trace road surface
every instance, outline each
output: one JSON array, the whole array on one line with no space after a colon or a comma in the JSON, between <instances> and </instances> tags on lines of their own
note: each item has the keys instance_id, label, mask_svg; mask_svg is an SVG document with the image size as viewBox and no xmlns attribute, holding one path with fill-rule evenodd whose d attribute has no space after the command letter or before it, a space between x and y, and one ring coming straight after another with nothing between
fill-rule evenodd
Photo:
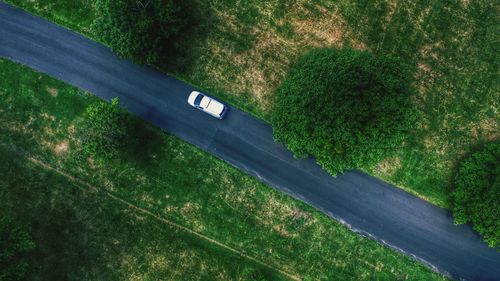
<instances>
[{"instance_id":1,"label":"road surface","mask_svg":"<svg viewBox=\"0 0 500 281\"><path fill-rule=\"evenodd\" d=\"M358 171L351 172L334 179L320 168L312 159L295 160L283 146L274 142L270 125L232 107L222 122L187 105L187 96L195 88L174 78L147 67L142 67L121 59L104 46L71 31L12 7L0 1L0 56L16 61L87 91L107 100L117 96L127 110L258 178L269 185L309 204L343 223L355 231L361 233L428 264L441 272L460 279L473 280L500 280L500 252L488 247L469 226L454 226L450 213L384 182Z\"/></svg>"}]
</instances>

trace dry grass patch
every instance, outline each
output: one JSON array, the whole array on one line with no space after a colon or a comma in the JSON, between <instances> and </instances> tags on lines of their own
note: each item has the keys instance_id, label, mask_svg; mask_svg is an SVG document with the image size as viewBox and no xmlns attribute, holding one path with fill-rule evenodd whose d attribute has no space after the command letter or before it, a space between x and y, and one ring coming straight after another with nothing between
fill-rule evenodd
<instances>
[{"instance_id":1,"label":"dry grass patch","mask_svg":"<svg viewBox=\"0 0 500 281\"><path fill-rule=\"evenodd\" d=\"M298 11L296 15L289 19L290 23L294 28L295 33L294 40L299 42L305 46L312 47L336 47L341 48L345 39L346 33L348 29L346 23L339 14L333 13L322 7L318 7L319 16L315 16L303 9Z\"/></svg>"},{"instance_id":2,"label":"dry grass patch","mask_svg":"<svg viewBox=\"0 0 500 281\"><path fill-rule=\"evenodd\" d=\"M69 140L66 139L58 143L57 144L54 148L54 153L58 156L60 156L66 154L69 150Z\"/></svg>"},{"instance_id":3,"label":"dry grass patch","mask_svg":"<svg viewBox=\"0 0 500 281\"><path fill-rule=\"evenodd\" d=\"M270 111L273 105L273 95L279 84L284 78L289 67L298 57L311 48L322 47L342 47L344 42L349 35L347 25L339 14L320 4L312 6L308 1L299 1L290 9L285 11L283 15L276 16L277 4L265 2L254 6L257 20L249 24L243 23L238 13L238 9L233 6L229 7L219 1L211 4L212 11L217 20L216 32L209 33L204 44L197 47L202 54L195 58L194 69L190 76L196 80L203 79L211 86L242 98L249 96L258 106L261 110ZM226 38L220 34L239 34L244 38ZM352 45L359 48L365 48L363 43L353 40ZM240 43L241 47L234 47Z\"/></svg>"},{"instance_id":4,"label":"dry grass patch","mask_svg":"<svg viewBox=\"0 0 500 281\"><path fill-rule=\"evenodd\" d=\"M58 93L58 90L55 88L51 87L47 87L46 90L51 96L56 97L57 97Z\"/></svg>"},{"instance_id":5,"label":"dry grass patch","mask_svg":"<svg viewBox=\"0 0 500 281\"><path fill-rule=\"evenodd\" d=\"M378 174L382 174L390 176L394 175L395 172L400 169L402 164L401 162L401 158L396 156L392 156L394 157L389 157L379 162L375 168L375 172Z\"/></svg>"},{"instance_id":6,"label":"dry grass patch","mask_svg":"<svg viewBox=\"0 0 500 281\"><path fill-rule=\"evenodd\" d=\"M388 6L388 11L386 14L385 19L386 25L385 23L384 29L386 32L387 28L387 27L390 23L399 6L398 3L398 1L392 0L388 1L387 0Z\"/></svg>"},{"instance_id":7,"label":"dry grass patch","mask_svg":"<svg viewBox=\"0 0 500 281\"><path fill-rule=\"evenodd\" d=\"M471 125L470 130L472 137L477 140L483 140L487 142L497 140L500 136L500 123L498 119L490 118L484 118L479 122Z\"/></svg>"}]
</instances>

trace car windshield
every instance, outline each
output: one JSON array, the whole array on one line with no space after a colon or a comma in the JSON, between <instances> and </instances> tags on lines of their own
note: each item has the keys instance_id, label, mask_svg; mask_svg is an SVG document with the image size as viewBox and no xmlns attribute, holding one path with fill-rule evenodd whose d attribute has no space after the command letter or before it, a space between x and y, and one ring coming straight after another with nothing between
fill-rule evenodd
<instances>
[{"instance_id":1,"label":"car windshield","mask_svg":"<svg viewBox=\"0 0 500 281\"><path fill-rule=\"evenodd\" d=\"M202 100L204 96L201 94L199 94L194 101L194 105L199 106L201 101Z\"/></svg>"}]
</instances>

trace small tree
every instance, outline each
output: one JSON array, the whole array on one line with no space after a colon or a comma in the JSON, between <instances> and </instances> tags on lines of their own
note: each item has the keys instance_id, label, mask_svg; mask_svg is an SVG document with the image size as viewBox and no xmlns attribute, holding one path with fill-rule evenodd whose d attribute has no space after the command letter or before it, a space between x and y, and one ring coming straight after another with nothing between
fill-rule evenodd
<instances>
[{"instance_id":1,"label":"small tree","mask_svg":"<svg viewBox=\"0 0 500 281\"><path fill-rule=\"evenodd\" d=\"M456 223L461 224L472 222L475 230L482 235L489 246L500 249L500 142L487 143L480 151L478 151L472 154L461 162L455 178L455 187L452 193L452 211Z\"/></svg>"},{"instance_id":2,"label":"small tree","mask_svg":"<svg viewBox=\"0 0 500 281\"><path fill-rule=\"evenodd\" d=\"M19 280L23 278L29 269L29 265L26 259L26 254L33 250L36 247L34 242L27 232L17 225L9 218L5 217L0 217L0 281Z\"/></svg>"},{"instance_id":3,"label":"small tree","mask_svg":"<svg viewBox=\"0 0 500 281\"><path fill-rule=\"evenodd\" d=\"M112 159L116 158L125 141L127 125L127 115L119 106L119 98L115 98L109 103L99 101L88 106L80 129L80 138L84 152L88 155L93 157L97 160Z\"/></svg>"},{"instance_id":4,"label":"small tree","mask_svg":"<svg viewBox=\"0 0 500 281\"><path fill-rule=\"evenodd\" d=\"M139 63L154 64L164 56L173 45L173 38L182 28L185 24L185 18L182 14L182 0L95 0L95 6L96 16L91 28L95 36L108 45L116 52L123 57L129 58Z\"/></svg>"},{"instance_id":5,"label":"small tree","mask_svg":"<svg viewBox=\"0 0 500 281\"><path fill-rule=\"evenodd\" d=\"M272 120L275 138L286 145L298 157L312 155L326 170L335 175L346 170L370 166L393 153L405 140L414 123L415 117L411 98L414 91L411 86L412 76L407 67L395 58L384 56L376 57L369 53L347 49L340 50L332 49L316 49L305 55L293 66L277 91Z\"/></svg>"}]
</instances>

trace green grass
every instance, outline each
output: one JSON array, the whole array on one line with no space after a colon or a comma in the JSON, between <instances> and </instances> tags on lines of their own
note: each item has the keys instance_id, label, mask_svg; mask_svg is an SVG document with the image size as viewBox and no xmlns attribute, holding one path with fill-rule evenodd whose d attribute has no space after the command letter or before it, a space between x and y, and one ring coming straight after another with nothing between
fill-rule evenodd
<instances>
[{"instance_id":1,"label":"green grass","mask_svg":"<svg viewBox=\"0 0 500 281\"><path fill-rule=\"evenodd\" d=\"M94 18L93 1L91 0L73 0L69 1L63 0L37 0L33 1L19 0L7 0L6 2L27 10L37 15L81 33L87 36L91 36L90 26Z\"/></svg>"},{"instance_id":2,"label":"green grass","mask_svg":"<svg viewBox=\"0 0 500 281\"><path fill-rule=\"evenodd\" d=\"M414 69L418 94L415 103L422 116L409 143L392 158L383 160L376 167L365 167L370 172L442 207L448 207L448 192L451 187L453 171L458 159L479 143L498 139L500 130L500 92L498 72L499 51L498 36L500 27L497 20L500 7L493 1L434 1L422 0L409 2L385 1L329 1L325 0L243 1L210 1L192 0L192 16L200 21L192 24L180 46L182 51L168 61L158 67L223 99L267 121L274 104L274 93L292 63L309 49L316 47L339 47L348 46L401 57ZM88 30L93 14L91 1L41 0L31 1L7 0L34 13L48 18L90 36Z\"/></svg>"},{"instance_id":3,"label":"green grass","mask_svg":"<svg viewBox=\"0 0 500 281\"><path fill-rule=\"evenodd\" d=\"M8 216L20 222L34 238L37 247L28 257L30 268L25 280L206 280L210 279L225 280L241 280L246 272L252 272L273 280L288 280L283 276L269 269L168 225L152 217L136 211L105 194L73 181L64 176L26 159L1 145L0 152L4 159L0 168L0 211L3 216Z\"/></svg>"},{"instance_id":4,"label":"green grass","mask_svg":"<svg viewBox=\"0 0 500 281\"><path fill-rule=\"evenodd\" d=\"M56 169L96 187L97 191L29 163L21 157L5 152L12 166L11 173L3 173L0 205L30 226L39 246L39 259L45 255L53 260L61 274L74 274L75 279L83 278L109 280L132 276L152 280L158 274L178 272L169 280L201 279L205 276L218 280L238 280L246 267L273 276L269 279L287 278L271 268L275 268L307 280L443 280L441 276L415 261L358 235L303 203L267 187L251 177L198 149L139 120L135 119L137 139L131 142L128 153L122 159L99 166L83 155L74 133L85 107L97 98L44 75L0 58L0 144L11 151L19 150ZM270 266L270 268L241 257L237 259L232 252L189 233L169 226L116 200L114 195L163 219L171 221L233 248ZM89 254L81 260L75 259L83 252ZM48 268L37 274L53 274ZM63 238L53 235L62 229Z\"/></svg>"},{"instance_id":5,"label":"green grass","mask_svg":"<svg viewBox=\"0 0 500 281\"><path fill-rule=\"evenodd\" d=\"M391 54L400 57L415 68L416 87L419 92L415 102L422 116L408 145L399 151L397 156L382 163L377 167L369 169L375 174L401 185L443 207L448 207L447 195L451 185L453 173L458 160L480 143L490 141L499 137L500 127L500 80L498 74L499 52L498 35L500 31L498 23L498 14L500 6L491 1L415 1L407 5L399 4L389 5L372 2L341 8L342 14L355 34L354 36L375 53Z\"/></svg>"}]
</instances>

